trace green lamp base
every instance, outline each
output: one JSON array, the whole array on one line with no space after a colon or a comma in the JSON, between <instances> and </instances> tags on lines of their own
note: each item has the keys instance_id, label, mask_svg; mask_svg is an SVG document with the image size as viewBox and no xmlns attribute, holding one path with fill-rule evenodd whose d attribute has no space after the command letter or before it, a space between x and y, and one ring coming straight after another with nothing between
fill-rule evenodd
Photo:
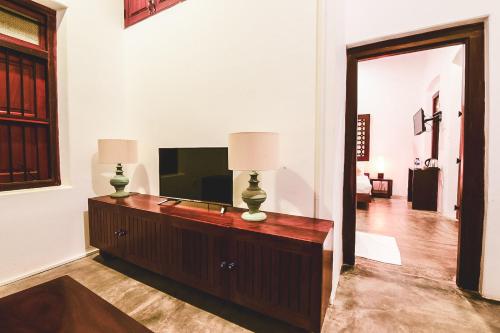
<instances>
[{"instance_id":1,"label":"green lamp base","mask_svg":"<svg viewBox=\"0 0 500 333\"><path fill-rule=\"evenodd\" d=\"M116 169L116 175L110 180L110 184L114 187L116 192L111 194L110 193L110 197L115 198L125 198L129 196L131 194L128 192L124 191L125 187L129 184L129 178L123 175L123 171L122 164L118 162Z\"/></svg>"},{"instance_id":2,"label":"green lamp base","mask_svg":"<svg viewBox=\"0 0 500 333\"><path fill-rule=\"evenodd\" d=\"M242 219L249 221L264 221L267 217L265 213L259 210L262 203L266 200L267 196L266 192L259 187L258 173L253 170L250 174L249 187L242 193L242 197L243 201L248 205L249 211L245 212L241 215Z\"/></svg>"},{"instance_id":3,"label":"green lamp base","mask_svg":"<svg viewBox=\"0 0 500 333\"><path fill-rule=\"evenodd\" d=\"M256 213L245 212L241 215L242 219L246 220L247 221L252 221L256 222L263 221L267 219L267 215L263 212L260 212L260 211Z\"/></svg>"}]
</instances>

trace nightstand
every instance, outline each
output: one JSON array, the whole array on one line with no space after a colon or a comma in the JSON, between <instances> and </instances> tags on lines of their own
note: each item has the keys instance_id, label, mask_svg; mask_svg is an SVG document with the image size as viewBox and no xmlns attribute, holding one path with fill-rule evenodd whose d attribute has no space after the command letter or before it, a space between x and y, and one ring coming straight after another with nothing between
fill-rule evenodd
<instances>
[{"instance_id":1,"label":"nightstand","mask_svg":"<svg viewBox=\"0 0 500 333\"><path fill-rule=\"evenodd\" d=\"M370 180L372 187L372 196L375 197L387 198L391 198L392 195L393 181L392 179L380 179L376 178L374 179L370 179Z\"/></svg>"}]
</instances>

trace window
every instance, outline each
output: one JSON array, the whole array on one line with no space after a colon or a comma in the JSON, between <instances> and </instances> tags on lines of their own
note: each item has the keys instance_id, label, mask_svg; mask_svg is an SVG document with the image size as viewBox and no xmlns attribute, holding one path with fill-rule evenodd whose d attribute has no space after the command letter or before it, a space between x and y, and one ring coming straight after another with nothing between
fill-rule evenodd
<instances>
[{"instance_id":1,"label":"window","mask_svg":"<svg viewBox=\"0 0 500 333\"><path fill-rule=\"evenodd\" d=\"M370 114L362 114L358 116L357 133L357 161L369 161L370 147Z\"/></svg>"},{"instance_id":2,"label":"window","mask_svg":"<svg viewBox=\"0 0 500 333\"><path fill-rule=\"evenodd\" d=\"M154 15L161 11L169 8L185 0L124 0L125 16L125 27L128 27L136 23Z\"/></svg>"},{"instance_id":3,"label":"window","mask_svg":"<svg viewBox=\"0 0 500 333\"><path fill-rule=\"evenodd\" d=\"M56 65L55 59L56 49L55 12L31 1L9 0L0 0L0 191L58 185L60 184L58 153L57 118Z\"/></svg>"}]
</instances>

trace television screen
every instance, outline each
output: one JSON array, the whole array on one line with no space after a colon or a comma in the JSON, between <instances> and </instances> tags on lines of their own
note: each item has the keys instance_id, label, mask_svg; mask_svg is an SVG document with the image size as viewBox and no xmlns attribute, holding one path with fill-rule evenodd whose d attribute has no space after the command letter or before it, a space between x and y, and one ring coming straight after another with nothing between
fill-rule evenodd
<instances>
[{"instance_id":1,"label":"television screen","mask_svg":"<svg viewBox=\"0 0 500 333\"><path fill-rule=\"evenodd\" d=\"M228 169L228 148L159 148L159 165L160 195L171 198L233 205L233 172Z\"/></svg>"},{"instance_id":2,"label":"television screen","mask_svg":"<svg viewBox=\"0 0 500 333\"><path fill-rule=\"evenodd\" d=\"M414 135L416 136L422 134L424 131L425 133L425 116L424 111L425 110L421 109L413 116L414 130Z\"/></svg>"}]
</instances>

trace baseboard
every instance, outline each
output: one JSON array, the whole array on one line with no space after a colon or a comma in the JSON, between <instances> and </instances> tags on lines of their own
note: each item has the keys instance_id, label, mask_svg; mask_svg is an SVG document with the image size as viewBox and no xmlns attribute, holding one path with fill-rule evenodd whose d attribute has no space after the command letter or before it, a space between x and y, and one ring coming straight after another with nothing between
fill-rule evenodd
<instances>
[{"instance_id":1,"label":"baseboard","mask_svg":"<svg viewBox=\"0 0 500 333\"><path fill-rule=\"evenodd\" d=\"M64 265L83 258L94 254L98 252L98 249L89 249L84 254L73 257L48 266L20 275L14 278L8 279L9 280L0 281L0 287L25 279L30 277L47 271Z\"/></svg>"}]
</instances>

